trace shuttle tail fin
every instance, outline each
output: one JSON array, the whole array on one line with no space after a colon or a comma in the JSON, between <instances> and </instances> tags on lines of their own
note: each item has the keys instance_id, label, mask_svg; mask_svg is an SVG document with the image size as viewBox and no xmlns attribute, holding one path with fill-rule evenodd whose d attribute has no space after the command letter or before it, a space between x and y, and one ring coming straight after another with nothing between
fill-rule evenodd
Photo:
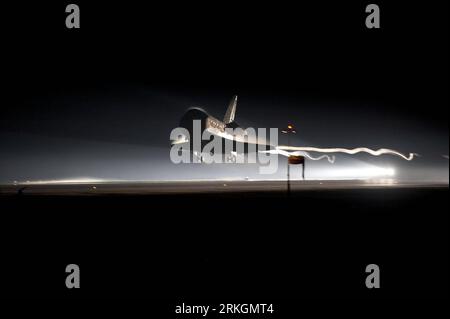
<instances>
[{"instance_id":1,"label":"shuttle tail fin","mask_svg":"<svg viewBox=\"0 0 450 319\"><path fill-rule=\"evenodd\" d=\"M224 117L224 123L227 124L234 122L236 110L237 102L237 95L234 95L231 101L230 102L227 110Z\"/></svg>"}]
</instances>

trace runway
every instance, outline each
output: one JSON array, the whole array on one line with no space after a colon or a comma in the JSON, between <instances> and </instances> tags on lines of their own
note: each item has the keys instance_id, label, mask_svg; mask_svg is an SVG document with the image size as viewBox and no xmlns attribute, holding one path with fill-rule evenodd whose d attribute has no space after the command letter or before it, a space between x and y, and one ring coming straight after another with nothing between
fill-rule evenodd
<instances>
[{"instance_id":1,"label":"runway","mask_svg":"<svg viewBox=\"0 0 450 319\"><path fill-rule=\"evenodd\" d=\"M168 194L237 193L263 193L284 194L287 190L287 182L280 180L255 181L249 180L197 180L193 181L104 181L82 182L29 182L12 185L0 185L0 195L36 195L91 196L114 195L137 195ZM392 179L382 179L378 180L319 180L309 181L297 180L291 181L291 192L330 190L373 189L414 188L448 188L448 183L430 183L402 182Z\"/></svg>"},{"instance_id":2,"label":"runway","mask_svg":"<svg viewBox=\"0 0 450 319\"><path fill-rule=\"evenodd\" d=\"M291 197L286 196L286 181L216 181L74 183L70 184L36 184L0 186L0 195L3 253L2 273L8 274L2 283L1 292L17 296L62 297L72 295L64 284L64 266L75 261L84 268L82 295L91 298L99 297L178 298L182 296L193 298L246 298L250 295L257 298L371 297L373 292L364 286L364 270L368 263L380 263L383 273L383 293L389 297L441 297L449 294L443 282L448 282L448 237L448 184L420 184L389 181L293 181ZM38 274L30 287L29 277L25 276L33 259L38 261L32 268Z\"/></svg>"}]
</instances>

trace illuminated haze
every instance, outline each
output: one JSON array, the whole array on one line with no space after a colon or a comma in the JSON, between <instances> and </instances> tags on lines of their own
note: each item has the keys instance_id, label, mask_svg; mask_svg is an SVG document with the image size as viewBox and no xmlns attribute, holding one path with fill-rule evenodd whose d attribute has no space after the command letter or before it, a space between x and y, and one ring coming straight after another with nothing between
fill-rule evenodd
<instances>
[{"instance_id":1,"label":"illuminated haze","mask_svg":"<svg viewBox=\"0 0 450 319\"><path fill-rule=\"evenodd\" d=\"M0 146L2 150L0 177L1 182L74 179L85 178L112 180L181 180L204 179L284 179L286 172L286 161L284 156L279 156L279 169L275 175L260 175L256 164L172 164L169 158L169 135L187 108L193 106L201 106L216 118L222 118L229 99L234 92L220 92L216 94L200 91L181 92L157 89L150 87L128 88L117 87L113 90L104 91L99 90L87 96L68 95L50 99L43 98L33 101L34 111L17 123L11 116L10 121L4 121L0 137ZM388 107L377 104L342 100L336 102L296 98L282 95L253 95L249 92L240 96L235 120L243 127L273 127L284 128L287 123L294 123L298 133L291 137L290 144L296 146L352 148L362 146L373 148L391 148L406 154L417 152L420 156L409 162L395 156L385 155L374 157L367 154L337 154L335 163L331 164L326 161L307 161L306 178L311 179L393 178L402 181L448 182L448 136L445 125L429 125L416 117L390 111ZM301 178L300 167L292 169L292 179ZM286 144L285 136L279 134L280 144Z\"/></svg>"}]
</instances>

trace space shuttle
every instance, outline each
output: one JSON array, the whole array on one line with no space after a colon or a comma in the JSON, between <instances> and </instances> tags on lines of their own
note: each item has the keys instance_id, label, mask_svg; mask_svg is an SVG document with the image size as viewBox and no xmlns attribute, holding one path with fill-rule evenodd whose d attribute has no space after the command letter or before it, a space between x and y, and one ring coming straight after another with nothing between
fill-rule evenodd
<instances>
[{"instance_id":1,"label":"space shuttle","mask_svg":"<svg viewBox=\"0 0 450 319\"><path fill-rule=\"evenodd\" d=\"M222 121L211 115L205 110L199 107L192 107L187 110L182 117L179 124L179 127L184 128L189 132L189 137L185 136L181 136L176 140L171 141L171 145L187 143L190 143L190 150L193 150L192 138L196 132L194 132L194 121L196 120L200 121L200 130L203 134L205 130L211 134L211 136L216 136L233 142L233 150L230 155L235 157L237 146L241 143L245 153L249 151L249 145L252 143L255 148L262 147L269 150L270 146L265 136L260 137L255 134L248 134L247 130L240 127L238 123L235 121L236 115L238 96L234 95L228 105ZM209 141L207 140L201 140L201 150ZM222 151L225 155L225 146ZM222 143L223 147L226 144Z\"/></svg>"}]
</instances>

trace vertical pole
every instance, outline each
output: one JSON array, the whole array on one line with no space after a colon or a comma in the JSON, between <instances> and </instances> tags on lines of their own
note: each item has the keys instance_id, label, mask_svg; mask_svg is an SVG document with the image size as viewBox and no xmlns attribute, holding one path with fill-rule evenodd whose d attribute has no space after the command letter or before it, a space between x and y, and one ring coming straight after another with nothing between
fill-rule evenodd
<instances>
[{"instance_id":1,"label":"vertical pole","mask_svg":"<svg viewBox=\"0 0 450 319\"><path fill-rule=\"evenodd\" d=\"M289 158L288 156L287 163L287 196L290 197L290 169L289 162ZM289 136L290 132L288 130L287 136L288 144L287 142L288 147L290 146L289 143Z\"/></svg>"},{"instance_id":2,"label":"vertical pole","mask_svg":"<svg viewBox=\"0 0 450 319\"><path fill-rule=\"evenodd\" d=\"M305 180L305 166L306 160L304 160L302 166L302 179Z\"/></svg>"},{"instance_id":3,"label":"vertical pole","mask_svg":"<svg viewBox=\"0 0 450 319\"><path fill-rule=\"evenodd\" d=\"M290 168L289 163L288 161L287 168L287 187L288 197L290 194Z\"/></svg>"}]
</instances>

